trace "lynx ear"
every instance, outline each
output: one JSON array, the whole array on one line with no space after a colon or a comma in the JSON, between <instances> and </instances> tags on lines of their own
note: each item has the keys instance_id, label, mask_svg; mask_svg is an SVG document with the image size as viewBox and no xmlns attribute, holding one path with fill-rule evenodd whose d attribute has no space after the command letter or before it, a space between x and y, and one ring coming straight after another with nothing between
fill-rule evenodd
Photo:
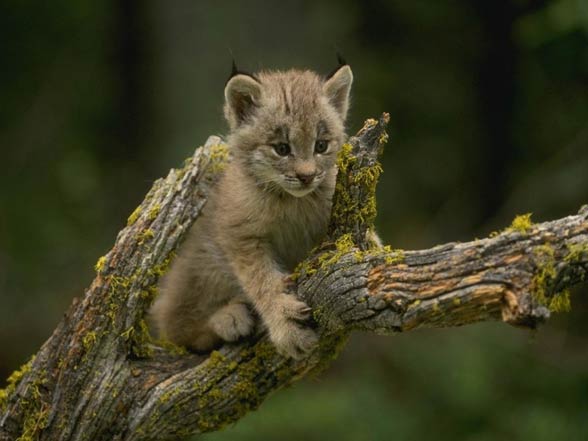
<instances>
[{"instance_id":1,"label":"lynx ear","mask_svg":"<svg viewBox=\"0 0 588 441\"><path fill-rule=\"evenodd\" d=\"M257 79L249 75L241 73L237 73L230 78L225 87L225 104L224 108L225 116L232 130L239 126L250 117L255 108L259 103L261 92L261 85Z\"/></svg>"},{"instance_id":2,"label":"lynx ear","mask_svg":"<svg viewBox=\"0 0 588 441\"><path fill-rule=\"evenodd\" d=\"M346 64L344 64L331 74L325 82L322 89L332 105L333 105L340 115L342 119L346 119L349 106L350 91L353 80L353 75L350 67Z\"/></svg>"}]
</instances>

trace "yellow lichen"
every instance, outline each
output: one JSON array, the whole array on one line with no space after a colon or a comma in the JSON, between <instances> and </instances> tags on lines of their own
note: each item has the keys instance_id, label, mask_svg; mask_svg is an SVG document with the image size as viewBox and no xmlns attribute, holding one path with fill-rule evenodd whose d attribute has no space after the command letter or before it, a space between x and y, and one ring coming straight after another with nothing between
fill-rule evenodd
<instances>
[{"instance_id":1,"label":"yellow lichen","mask_svg":"<svg viewBox=\"0 0 588 441\"><path fill-rule=\"evenodd\" d=\"M538 246L534 249L535 257L535 262L537 267L535 275L532 280L532 293L539 304L543 305L553 312L568 312L571 308L570 293L567 288L559 292L550 292L553 283L557 275L555 254L555 250L548 244Z\"/></svg>"},{"instance_id":2,"label":"yellow lichen","mask_svg":"<svg viewBox=\"0 0 588 441\"><path fill-rule=\"evenodd\" d=\"M319 361L315 367L313 367L309 374L315 377L321 373L338 357L348 341L349 336L349 332L345 330L342 330L321 338L318 349L318 355Z\"/></svg>"},{"instance_id":3,"label":"yellow lichen","mask_svg":"<svg viewBox=\"0 0 588 441\"><path fill-rule=\"evenodd\" d=\"M13 394L16 388L26 373L30 371L32 364L34 360L35 356L33 356L28 362L22 365L20 369L16 370L8 377L7 382L7 387L3 389L0 389L0 411L4 411L7 403L8 398Z\"/></svg>"},{"instance_id":4,"label":"yellow lichen","mask_svg":"<svg viewBox=\"0 0 588 441\"><path fill-rule=\"evenodd\" d=\"M131 340L131 351L136 357L141 358L147 358L153 356L153 349L149 343L152 343L152 340L147 323L144 319L140 319L135 326L130 336Z\"/></svg>"},{"instance_id":5,"label":"yellow lichen","mask_svg":"<svg viewBox=\"0 0 588 441\"><path fill-rule=\"evenodd\" d=\"M131 326L122 333L119 335L126 340L130 340L134 334L135 331L134 326Z\"/></svg>"},{"instance_id":6,"label":"yellow lichen","mask_svg":"<svg viewBox=\"0 0 588 441\"><path fill-rule=\"evenodd\" d=\"M100 273L104 271L107 259L106 256L101 256L96 263L94 268L97 273Z\"/></svg>"},{"instance_id":7,"label":"yellow lichen","mask_svg":"<svg viewBox=\"0 0 588 441\"><path fill-rule=\"evenodd\" d=\"M138 206L131 214L128 218L127 221L127 226L130 226L134 224L142 213L142 207L140 206Z\"/></svg>"},{"instance_id":8,"label":"yellow lichen","mask_svg":"<svg viewBox=\"0 0 588 441\"><path fill-rule=\"evenodd\" d=\"M335 263L345 254L351 251L355 246L350 232L339 237L334 244L335 250L322 253L318 258L317 262L320 268L324 269L331 265Z\"/></svg>"},{"instance_id":9,"label":"yellow lichen","mask_svg":"<svg viewBox=\"0 0 588 441\"><path fill-rule=\"evenodd\" d=\"M97 340L97 335L95 331L90 331L86 333L82 339L82 341L85 351L88 352L96 342Z\"/></svg>"},{"instance_id":10,"label":"yellow lichen","mask_svg":"<svg viewBox=\"0 0 588 441\"><path fill-rule=\"evenodd\" d=\"M166 273L168 269L170 264L175 257L175 253L171 252L166 259L165 259L159 264L153 265L147 272L148 275L154 277L158 279Z\"/></svg>"},{"instance_id":11,"label":"yellow lichen","mask_svg":"<svg viewBox=\"0 0 588 441\"><path fill-rule=\"evenodd\" d=\"M46 383L45 372L41 370L37 373L31 374L35 376L27 380L26 388L23 392L24 396L19 397L19 402L23 415L23 419L21 432L15 441L32 441L38 438L39 431L46 427L49 409L49 405L43 401L40 389L40 386ZM34 359L34 355L29 362L28 362L10 376L7 381L8 385L5 390L0 390L0 411L5 412L8 400L14 393L26 374L30 372Z\"/></svg>"},{"instance_id":12,"label":"yellow lichen","mask_svg":"<svg viewBox=\"0 0 588 441\"><path fill-rule=\"evenodd\" d=\"M161 207L159 204L155 204L149 211L148 215L148 219L152 221L153 220L156 218L159 213L161 209Z\"/></svg>"},{"instance_id":13,"label":"yellow lichen","mask_svg":"<svg viewBox=\"0 0 588 441\"><path fill-rule=\"evenodd\" d=\"M509 227L506 229L509 231L514 231L522 233L527 233L531 229L533 224L531 220L532 213L528 213L516 216Z\"/></svg>"},{"instance_id":14,"label":"yellow lichen","mask_svg":"<svg viewBox=\"0 0 588 441\"><path fill-rule=\"evenodd\" d=\"M156 340L153 340L152 343L165 350L172 355L187 355L188 351L185 347L179 346L167 340L160 339Z\"/></svg>"},{"instance_id":15,"label":"yellow lichen","mask_svg":"<svg viewBox=\"0 0 588 441\"><path fill-rule=\"evenodd\" d=\"M353 146L347 143L342 146L337 159L337 165L340 172L336 182L336 190L333 198L332 221L337 225L349 226L353 224L362 224L372 228L376 213L376 205L375 192L377 181L383 169L377 160L369 166L365 165L356 169L358 158L353 153ZM365 195L362 200L358 200L355 194L359 187Z\"/></svg>"},{"instance_id":16,"label":"yellow lichen","mask_svg":"<svg viewBox=\"0 0 588 441\"><path fill-rule=\"evenodd\" d=\"M404 262L405 259L404 250L400 249L393 250L389 245L385 245L382 249L381 253L385 256L384 259L385 263L389 265L400 263Z\"/></svg>"},{"instance_id":17,"label":"yellow lichen","mask_svg":"<svg viewBox=\"0 0 588 441\"><path fill-rule=\"evenodd\" d=\"M582 260L584 256L588 256L588 245L580 244L568 244L567 246L568 250L568 254L565 256L564 261L567 262L578 262Z\"/></svg>"},{"instance_id":18,"label":"yellow lichen","mask_svg":"<svg viewBox=\"0 0 588 441\"><path fill-rule=\"evenodd\" d=\"M165 391L159 398L159 402L163 404L167 403L168 402L175 396L180 392L178 388L174 388L172 385L169 390Z\"/></svg>"},{"instance_id":19,"label":"yellow lichen","mask_svg":"<svg viewBox=\"0 0 588 441\"><path fill-rule=\"evenodd\" d=\"M145 229L145 230L138 234L137 239L139 245L143 244L154 237L154 233L153 230L149 229Z\"/></svg>"},{"instance_id":20,"label":"yellow lichen","mask_svg":"<svg viewBox=\"0 0 588 441\"><path fill-rule=\"evenodd\" d=\"M209 169L213 174L221 172L225 169L229 159L229 150L227 146L223 144L218 144L210 147L210 162Z\"/></svg>"}]
</instances>

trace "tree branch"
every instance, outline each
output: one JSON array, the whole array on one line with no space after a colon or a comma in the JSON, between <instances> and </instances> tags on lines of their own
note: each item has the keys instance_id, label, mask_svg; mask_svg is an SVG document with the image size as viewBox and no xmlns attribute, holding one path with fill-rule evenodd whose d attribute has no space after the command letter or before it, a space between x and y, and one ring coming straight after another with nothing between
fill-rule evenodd
<instances>
[{"instance_id":1,"label":"tree branch","mask_svg":"<svg viewBox=\"0 0 588 441\"><path fill-rule=\"evenodd\" d=\"M269 393L327 365L342 347L350 330L362 330L388 334L423 327L456 326L478 321L499 320L518 326L533 327L548 317L551 311L565 310L568 305L568 287L585 279L588 271L588 205L576 215L536 225L524 217L517 218L511 227L491 238L439 246L428 250L407 252L381 247L370 232L376 212L374 190L381 169L376 159L387 139L385 128L389 118L385 113L378 121L369 119L363 129L343 147L328 237L292 275L292 289L312 307L321 339L318 349L306 360L294 361L278 355L263 333L206 355L190 354L166 342L152 342L143 318L156 293L158 278L163 274L182 238L205 204L207 194L230 157L220 138L211 137L184 166L156 183L120 233L112 250L96 263L97 276L82 298L74 302L53 334L29 363L10 377L7 388L0 392L0 440L134 440L171 439L218 429L256 408Z\"/></svg>"}]
</instances>

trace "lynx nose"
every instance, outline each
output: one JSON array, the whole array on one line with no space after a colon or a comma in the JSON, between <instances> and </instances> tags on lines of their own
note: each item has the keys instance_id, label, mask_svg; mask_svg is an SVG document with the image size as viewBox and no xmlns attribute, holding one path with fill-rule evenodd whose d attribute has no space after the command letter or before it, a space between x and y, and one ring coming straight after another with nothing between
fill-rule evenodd
<instances>
[{"instance_id":1,"label":"lynx nose","mask_svg":"<svg viewBox=\"0 0 588 441\"><path fill-rule=\"evenodd\" d=\"M311 183L314 179L316 175L316 171L311 173L297 173L296 175L299 180L305 185L307 185Z\"/></svg>"}]
</instances>

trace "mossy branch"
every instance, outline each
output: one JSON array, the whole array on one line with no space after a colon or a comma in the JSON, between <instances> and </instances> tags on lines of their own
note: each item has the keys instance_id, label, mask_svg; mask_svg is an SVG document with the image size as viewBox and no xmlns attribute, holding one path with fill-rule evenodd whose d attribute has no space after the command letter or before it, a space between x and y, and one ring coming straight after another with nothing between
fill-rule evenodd
<instances>
[{"instance_id":1,"label":"mossy branch","mask_svg":"<svg viewBox=\"0 0 588 441\"><path fill-rule=\"evenodd\" d=\"M204 356L194 355L168 343L151 341L144 320L145 311L157 293L157 280L163 274L182 238L204 205L208 192L230 157L220 138L211 137L180 170L172 170L166 178L156 182L141 205L132 213L110 252L96 262L96 277L82 298L75 300L56 330L31 361L9 378L8 387L0 392L0 440L148 440L181 438L190 434L217 430L259 406L268 394L328 364L344 344L349 331L357 329L389 334L421 327L455 326L482 320L499 320L518 326L534 327L555 311L565 310L569 305L569 286L584 280L588 271L588 206L578 214L551 222L533 225L528 217L517 218L511 227L489 238L465 243L453 243L421 251L404 251L381 247L370 233L376 212L374 190L381 168L377 160L386 139L387 114L377 120L368 120L362 130L343 149L329 235L292 276L292 289L312 307L321 338L318 349L306 360L296 361L279 357L265 336L259 335Z\"/></svg>"}]
</instances>

